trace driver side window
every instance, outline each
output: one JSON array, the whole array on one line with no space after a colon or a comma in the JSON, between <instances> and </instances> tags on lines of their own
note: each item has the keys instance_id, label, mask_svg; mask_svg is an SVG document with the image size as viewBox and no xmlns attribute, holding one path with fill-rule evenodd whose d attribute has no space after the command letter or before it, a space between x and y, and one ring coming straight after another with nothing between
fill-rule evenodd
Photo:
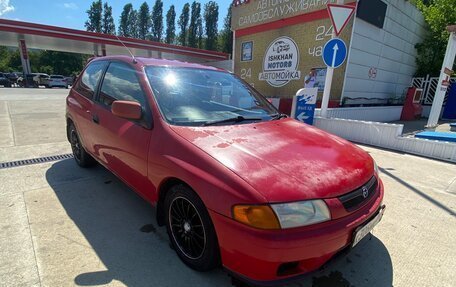
<instances>
[{"instance_id":1,"label":"driver side window","mask_svg":"<svg viewBox=\"0 0 456 287\"><path fill-rule=\"evenodd\" d=\"M140 103L143 108L146 102L145 97L135 70L126 64L118 62L111 62L104 77L100 92L99 102L107 106L111 106L113 101L117 100L130 101L134 101Z\"/></svg>"}]
</instances>

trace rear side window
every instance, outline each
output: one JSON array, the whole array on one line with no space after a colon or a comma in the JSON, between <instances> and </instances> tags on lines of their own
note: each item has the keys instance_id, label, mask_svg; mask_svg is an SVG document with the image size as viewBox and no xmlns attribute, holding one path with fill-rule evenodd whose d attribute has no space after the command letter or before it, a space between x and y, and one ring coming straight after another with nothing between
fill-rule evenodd
<instances>
[{"instance_id":1,"label":"rear side window","mask_svg":"<svg viewBox=\"0 0 456 287\"><path fill-rule=\"evenodd\" d=\"M132 101L139 102L144 108L145 104L145 97L135 70L125 63L113 62L109 66L105 74L100 93L99 101L103 104L109 106L116 100Z\"/></svg>"},{"instance_id":2,"label":"rear side window","mask_svg":"<svg viewBox=\"0 0 456 287\"><path fill-rule=\"evenodd\" d=\"M76 88L76 91L85 97L91 99L93 99L96 88L101 77L106 63L98 61L90 64L83 73L79 82Z\"/></svg>"}]
</instances>

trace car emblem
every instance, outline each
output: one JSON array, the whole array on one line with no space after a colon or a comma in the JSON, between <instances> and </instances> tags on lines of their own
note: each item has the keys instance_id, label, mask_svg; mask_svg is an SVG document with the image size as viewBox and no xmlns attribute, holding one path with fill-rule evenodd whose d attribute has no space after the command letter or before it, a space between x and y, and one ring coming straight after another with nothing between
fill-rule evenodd
<instances>
[{"instance_id":1,"label":"car emblem","mask_svg":"<svg viewBox=\"0 0 456 287\"><path fill-rule=\"evenodd\" d=\"M362 192L363 198L367 198L369 194L369 191L367 187L365 186L362 187Z\"/></svg>"}]
</instances>

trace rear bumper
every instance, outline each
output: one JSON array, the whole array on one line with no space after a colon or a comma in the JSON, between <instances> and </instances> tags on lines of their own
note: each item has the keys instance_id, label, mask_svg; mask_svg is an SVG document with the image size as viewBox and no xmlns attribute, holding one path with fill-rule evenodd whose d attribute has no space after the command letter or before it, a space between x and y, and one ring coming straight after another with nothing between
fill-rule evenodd
<instances>
[{"instance_id":1,"label":"rear bumper","mask_svg":"<svg viewBox=\"0 0 456 287\"><path fill-rule=\"evenodd\" d=\"M209 211L217 233L224 267L237 276L256 285L274 285L297 279L301 276L318 269L338 253L350 248L354 230L369 220L379 212L383 198L383 184L379 181L377 196L363 207L347 216L312 226L283 230L270 231L253 229L217 213Z\"/></svg>"}]
</instances>

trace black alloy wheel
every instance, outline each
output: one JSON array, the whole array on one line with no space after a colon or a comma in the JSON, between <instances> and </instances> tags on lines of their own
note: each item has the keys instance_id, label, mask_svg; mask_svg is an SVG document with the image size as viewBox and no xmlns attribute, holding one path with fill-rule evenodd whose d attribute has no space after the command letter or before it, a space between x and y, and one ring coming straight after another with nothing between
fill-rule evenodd
<instances>
[{"instance_id":1,"label":"black alloy wheel","mask_svg":"<svg viewBox=\"0 0 456 287\"><path fill-rule=\"evenodd\" d=\"M94 159L87 153L82 145L78 134L75 128L74 124L70 124L69 129L69 137L72 150L74 158L77 164L82 167L88 167L92 166L96 163Z\"/></svg>"},{"instance_id":2,"label":"black alloy wheel","mask_svg":"<svg viewBox=\"0 0 456 287\"><path fill-rule=\"evenodd\" d=\"M172 200L169 210L169 214L171 230L172 235L182 253L190 259L199 259L203 254L206 243L206 236L202 220L200 215L196 209L190 201L183 197L177 197Z\"/></svg>"},{"instance_id":3,"label":"black alloy wheel","mask_svg":"<svg viewBox=\"0 0 456 287\"><path fill-rule=\"evenodd\" d=\"M191 268L200 271L208 271L220 265L220 258L218 242L214 227L211 220L208 212L202 201L194 191L184 184L180 184L172 187L168 192L165 200L166 222L167 231L171 242L174 249L183 262Z\"/></svg>"}]
</instances>

